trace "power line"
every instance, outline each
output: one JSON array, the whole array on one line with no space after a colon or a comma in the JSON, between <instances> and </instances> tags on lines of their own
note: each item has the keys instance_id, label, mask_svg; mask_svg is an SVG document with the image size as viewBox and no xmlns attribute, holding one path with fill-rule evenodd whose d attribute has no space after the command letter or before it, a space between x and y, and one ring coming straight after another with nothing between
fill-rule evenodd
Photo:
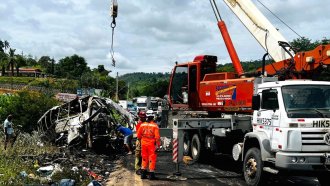
<instances>
[{"instance_id":1,"label":"power line","mask_svg":"<svg viewBox=\"0 0 330 186\"><path fill-rule=\"evenodd\" d=\"M301 38L304 38L300 35L292 28L287 24L280 18L274 13L266 6L258 0L257 1L265 8L279 20L293 32Z\"/></svg>"}]
</instances>

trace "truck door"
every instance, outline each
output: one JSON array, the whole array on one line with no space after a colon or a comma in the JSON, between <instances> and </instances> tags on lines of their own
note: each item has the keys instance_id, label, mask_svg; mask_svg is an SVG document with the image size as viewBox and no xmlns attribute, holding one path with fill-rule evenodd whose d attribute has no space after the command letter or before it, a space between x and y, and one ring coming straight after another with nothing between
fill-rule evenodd
<instances>
[{"instance_id":1,"label":"truck door","mask_svg":"<svg viewBox=\"0 0 330 186\"><path fill-rule=\"evenodd\" d=\"M277 149L278 143L278 136L273 134L279 133L278 132L280 117L279 107L278 100L278 93L276 89L268 89L262 91L261 109L258 111L257 116L257 123L260 124L259 128L265 132L266 132L270 140L270 142L272 149Z\"/></svg>"},{"instance_id":2,"label":"truck door","mask_svg":"<svg viewBox=\"0 0 330 186\"><path fill-rule=\"evenodd\" d=\"M197 65L190 65L189 70L189 86L188 103L190 108L197 108L199 105L199 100L197 84Z\"/></svg>"},{"instance_id":3,"label":"truck door","mask_svg":"<svg viewBox=\"0 0 330 186\"><path fill-rule=\"evenodd\" d=\"M170 91L169 93L170 99L173 109L176 108L188 108L188 97L186 100L183 93L186 91L187 95L188 93L188 65L183 65L181 66L176 66L175 70L173 72L170 84Z\"/></svg>"}]
</instances>

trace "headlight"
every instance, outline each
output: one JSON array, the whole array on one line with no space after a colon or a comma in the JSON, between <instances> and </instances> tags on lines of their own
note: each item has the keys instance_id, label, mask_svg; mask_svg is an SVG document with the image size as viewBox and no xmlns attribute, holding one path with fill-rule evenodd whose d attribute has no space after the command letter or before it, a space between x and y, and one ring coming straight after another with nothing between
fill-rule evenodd
<instances>
[{"instance_id":1,"label":"headlight","mask_svg":"<svg viewBox=\"0 0 330 186\"><path fill-rule=\"evenodd\" d=\"M297 162L297 158L296 157L292 157L291 161L292 163L296 163Z\"/></svg>"},{"instance_id":2,"label":"headlight","mask_svg":"<svg viewBox=\"0 0 330 186\"><path fill-rule=\"evenodd\" d=\"M304 163L305 162L305 158L304 157L300 157L299 159L299 163Z\"/></svg>"}]
</instances>

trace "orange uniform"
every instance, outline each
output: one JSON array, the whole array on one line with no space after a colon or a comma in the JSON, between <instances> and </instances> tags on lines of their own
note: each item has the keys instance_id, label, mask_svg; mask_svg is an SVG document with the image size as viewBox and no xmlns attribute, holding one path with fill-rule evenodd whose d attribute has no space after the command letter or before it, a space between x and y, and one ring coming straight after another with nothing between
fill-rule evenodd
<instances>
[{"instance_id":1,"label":"orange uniform","mask_svg":"<svg viewBox=\"0 0 330 186\"><path fill-rule=\"evenodd\" d=\"M142 169L146 169L149 163L149 170L150 172L154 172L156 163L157 155L155 151L160 145L160 141L159 128L157 124L153 121L149 122L143 122L139 128L137 135L137 138L141 139L142 155Z\"/></svg>"},{"instance_id":2,"label":"orange uniform","mask_svg":"<svg viewBox=\"0 0 330 186\"><path fill-rule=\"evenodd\" d=\"M140 120L139 120L137 124L136 125L136 131L137 133L142 123L146 122L144 120L144 122Z\"/></svg>"}]
</instances>

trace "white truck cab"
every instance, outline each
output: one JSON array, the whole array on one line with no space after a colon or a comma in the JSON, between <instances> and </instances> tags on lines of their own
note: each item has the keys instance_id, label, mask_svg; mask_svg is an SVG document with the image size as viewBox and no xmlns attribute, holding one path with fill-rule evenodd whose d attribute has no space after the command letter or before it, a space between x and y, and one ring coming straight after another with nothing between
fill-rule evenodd
<instances>
[{"instance_id":1,"label":"white truck cab","mask_svg":"<svg viewBox=\"0 0 330 186\"><path fill-rule=\"evenodd\" d=\"M243 146L244 175L246 180L253 180L248 185L255 185L256 178L261 180L266 176L261 177L262 171L256 170L265 170L269 172L276 173L280 170L293 171L312 171L318 178L322 185L330 174L330 82L303 80L287 80L261 83L256 85L253 100L253 115L252 119L253 131L245 135ZM268 168L265 163L273 165Z\"/></svg>"}]
</instances>

